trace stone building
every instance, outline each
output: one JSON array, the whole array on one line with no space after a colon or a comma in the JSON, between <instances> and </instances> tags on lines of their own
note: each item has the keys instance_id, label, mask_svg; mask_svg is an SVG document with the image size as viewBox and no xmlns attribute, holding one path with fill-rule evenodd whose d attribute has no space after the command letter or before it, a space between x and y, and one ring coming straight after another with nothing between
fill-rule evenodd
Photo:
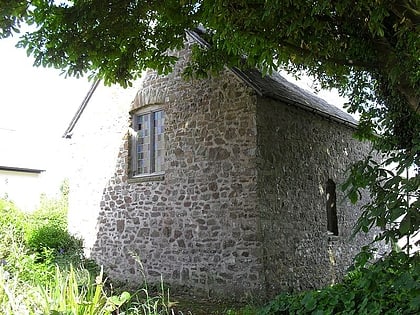
<instances>
[{"instance_id":1,"label":"stone building","mask_svg":"<svg viewBox=\"0 0 420 315\"><path fill-rule=\"evenodd\" d=\"M181 74L189 58L190 44L201 40L197 33L189 32L190 40L185 49L177 53L179 59L172 74L163 77L150 70L129 90L93 86L65 135L73 147L73 174L70 197L70 230L84 238L87 252L104 267L109 277L135 285L142 282L143 274L136 259L141 259L148 282L159 282L161 278L171 285L213 296L240 297L247 295L271 295L279 292L320 287L331 283L341 276L362 244L370 241L363 235L350 240L351 231L360 211L345 199L339 188L348 166L368 152L369 146L352 138L356 123L349 115L311 94L293 85L277 74L263 77L257 70L247 71L228 69L218 76L205 79L182 80Z\"/></svg>"}]
</instances>

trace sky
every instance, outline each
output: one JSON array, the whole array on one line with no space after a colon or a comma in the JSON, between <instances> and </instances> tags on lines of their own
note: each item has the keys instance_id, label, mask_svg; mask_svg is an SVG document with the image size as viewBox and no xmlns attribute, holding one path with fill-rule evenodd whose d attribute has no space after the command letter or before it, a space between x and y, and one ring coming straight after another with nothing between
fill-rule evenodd
<instances>
[{"instance_id":1,"label":"sky","mask_svg":"<svg viewBox=\"0 0 420 315\"><path fill-rule=\"evenodd\" d=\"M88 91L91 84L87 79L66 78L60 74L60 70L51 68L33 67L33 59L27 57L25 49L13 47L18 39L13 38L0 40L0 130L5 129L38 136L48 139L61 137L75 112ZM343 100L338 98L337 93L322 91L319 96L334 104L342 104ZM311 90L311 80L307 79L298 83L301 87Z\"/></svg>"},{"instance_id":2,"label":"sky","mask_svg":"<svg viewBox=\"0 0 420 315\"><path fill-rule=\"evenodd\" d=\"M28 58L24 49L14 47L17 39L13 38L10 39L0 39L0 165L7 166L42 169L47 171L42 175L44 180L38 184L42 186L42 191L51 196L59 193L59 188L64 178L68 177L69 168L67 157L69 159L68 146L62 136L89 89L91 84L87 79L64 78L57 69L32 67L33 59Z\"/></svg>"},{"instance_id":3,"label":"sky","mask_svg":"<svg viewBox=\"0 0 420 315\"><path fill-rule=\"evenodd\" d=\"M61 138L77 109L83 100L91 85L87 78L65 78L58 69L37 67L33 67L33 58L27 57L25 49L15 47L18 38L0 39L0 142L1 146L0 163L6 159L16 160L16 156L23 159L20 164L27 163L28 151L35 164L50 164L56 149L63 140ZM325 99L332 104L342 104L344 99L339 99L337 93L322 91L319 96ZM311 90L312 81L306 78L296 84L306 89ZM292 77L288 75L288 79L293 81ZM37 158L41 163L36 162Z\"/></svg>"},{"instance_id":4,"label":"sky","mask_svg":"<svg viewBox=\"0 0 420 315\"><path fill-rule=\"evenodd\" d=\"M61 137L75 112L81 103L91 84L87 79L64 78L57 69L49 68L37 68L32 66L33 58L28 58L24 49L14 47L17 38L0 39L0 129L14 130L20 133L39 136L48 139Z\"/></svg>"}]
</instances>

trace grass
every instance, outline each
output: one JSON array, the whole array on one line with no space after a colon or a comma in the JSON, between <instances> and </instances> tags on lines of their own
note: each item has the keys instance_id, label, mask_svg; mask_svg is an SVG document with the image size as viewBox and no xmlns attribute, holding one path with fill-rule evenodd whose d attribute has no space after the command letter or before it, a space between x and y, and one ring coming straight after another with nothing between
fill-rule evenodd
<instances>
[{"instance_id":1,"label":"grass","mask_svg":"<svg viewBox=\"0 0 420 315\"><path fill-rule=\"evenodd\" d=\"M315 290L291 295L281 294L264 307L243 306L185 296L178 296L169 292L162 278L159 287L149 286L147 282L135 292L126 292L122 287L112 291L112 285L107 281L101 268L83 256L82 242L69 234L66 227L66 202L60 199L59 202L44 200L44 207L33 214L26 214L20 211L9 201L0 199L0 314L5 315L192 315L319 314L420 314L420 253L409 257L403 253L394 252L381 260L371 264L371 253L362 251L355 261L354 268L341 283L319 290ZM139 258L133 255L142 271L143 267Z\"/></svg>"},{"instance_id":2,"label":"grass","mask_svg":"<svg viewBox=\"0 0 420 315\"><path fill-rule=\"evenodd\" d=\"M41 209L29 215L16 208L12 202L0 199L0 314L9 315L144 315L245 315L258 314L249 308L237 310L230 306L189 297L176 299L172 298L162 279L157 289L149 287L147 281L136 292L128 292L120 288L112 290L112 285L107 281L101 268L83 256L82 242L69 234L66 228L67 203L66 195L58 200L49 200L44 197ZM135 257L139 265L139 269L144 270L140 259Z\"/></svg>"}]
</instances>

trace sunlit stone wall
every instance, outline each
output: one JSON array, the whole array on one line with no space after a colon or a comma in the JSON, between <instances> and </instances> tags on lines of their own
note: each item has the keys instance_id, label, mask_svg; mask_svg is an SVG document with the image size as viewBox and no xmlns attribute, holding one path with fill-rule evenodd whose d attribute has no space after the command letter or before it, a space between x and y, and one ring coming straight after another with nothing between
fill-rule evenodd
<instances>
[{"instance_id":1,"label":"sunlit stone wall","mask_svg":"<svg viewBox=\"0 0 420 315\"><path fill-rule=\"evenodd\" d=\"M280 290L297 290L322 286L338 280L365 239L349 240L350 231L359 211L343 199L343 195L337 190L338 236L330 235L327 230L326 198L325 185L329 178L339 186L350 163L367 152L368 147L351 139L352 129L317 115L271 99L261 97L228 70L213 78L184 80L180 76L190 54L187 49L178 52L179 60L172 74L162 76L150 71L128 91L117 89L114 97L99 97L108 93L104 90L94 97L79 122L72 139L74 151L70 217L72 231L84 237L87 251L105 270L111 279L135 286L142 283L144 275L150 283L164 281L182 290L227 298L273 295ZM130 156L132 127L130 113L151 107L165 110L165 175L151 177L132 177Z\"/></svg>"}]
</instances>

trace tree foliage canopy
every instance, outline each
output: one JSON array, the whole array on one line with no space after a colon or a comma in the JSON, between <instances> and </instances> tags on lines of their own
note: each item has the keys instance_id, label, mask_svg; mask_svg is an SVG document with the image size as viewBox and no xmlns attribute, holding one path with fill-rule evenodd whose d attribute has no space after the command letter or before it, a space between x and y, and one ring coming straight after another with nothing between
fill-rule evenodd
<instances>
[{"instance_id":1,"label":"tree foliage canopy","mask_svg":"<svg viewBox=\"0 0 420 315\"><path fill-rule=\"evenodd\" d=\"M35 57L35 65L50 66L62 69L69 76L91 75L104 80L106 84L119 83L126 86L147 67L168 73L176 60L167 51L182 47L186 35L185 30L192 29L200 25L206 29L206 40L212 44L209 48L196 47L187 73L204 74L218 71L225 66L245 68L256 67L266 72L283 68L298 75L304 72L316 77L321 87L336 88L349 99L349 111L361 113L359 137L372 140L376 148L383 156L383 162L379 163L372 159L361 162L354 168L347 184L350 197L356 201L358 188L369 187L373 200L358 224L361 229L375 225L385 228L384 237L393 239L417 231L420 225L419 203L420 99L420 0L339 0L281 0L177 0L155 1L133 0L88 0L58 1L50 0L16 1L0 0L0 38L18 33L22 23L30 24L29 31L22 35L18 45L27 49L28 53ZM403 172L411 166L415 171L411 179L404 179ZM402 215L404 224L396 227L391 224ZM389 171L389 165L396 165L395 171ZM418 200L411 203L403 200Z\"/></svg>"},{"instance_id":2,"label":"tree foliage canopy","mask_svg":"<svg viewBox=\"0 0 420 315\"><path fill-rule=\"evenodd\" d=\"M110 1L92 0L57 1L50 0L18 1L1 0L0 37L6 37L18 31L22 21L35 26L34 30L24 34L21 43L36 59L36 65L52 66L63 69L70 75L81 75L91 70L110 84L117 82L125 84L147 67L165 71L174 61L164 51L181 47L187 29L193 28L200 24L211 31L212 52L224 57L208 61L207 66L219 67L224 64L228 65L257 67L269 71L286 65L295 70L303 69L317 76L325 86L336 86L346 91L365 81L367 76L377 84L388 85L401 93L413 110L419 111L420 89L419 57L420 5L419 0L366 0L362 1L344 0L338 1L322 0L318 1L298 0L275 1L257 0L253 1L241 0L226 1L218 0L149 1L127 0Z\"/></svg>"}]
</instances>

